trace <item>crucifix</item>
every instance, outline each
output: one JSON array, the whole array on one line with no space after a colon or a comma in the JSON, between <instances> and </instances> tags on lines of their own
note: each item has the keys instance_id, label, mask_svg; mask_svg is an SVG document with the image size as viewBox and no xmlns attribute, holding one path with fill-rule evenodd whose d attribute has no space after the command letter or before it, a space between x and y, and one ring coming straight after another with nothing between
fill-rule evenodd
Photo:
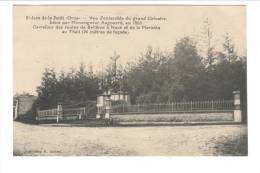
<instances>
[{"instance_id":1,"label":"crucifix","mask_svg":"<svg viewBox=\"0 0 260 173\"><path fill-rule=\"evenodd\" d=\"M117 63L116 65L117 61L120 57L120 55L117 55L115 51L114 54L112 57L109 58L113 61L114 67L113 66L114 70L113 68L114 72L114 76L116 80L116 72L117 68L116 70L117 66L116 67Z\"/></svg>"},{"instance_id":2,"label":"crucifix","mask_svg":"<svg viewBox=\"0 0 260 173\"><path fill-rule=\"evenodd\" d=\"M113 67L112 72L113 70L112 74L113 72L112 83L112 87L114 91L117 91L117 83L118 85L117 76L117 60L121 57L115 53L117 52L114 52L114 55L111 57L110 58L112 61Z\"/></svg>"}]
</instances>

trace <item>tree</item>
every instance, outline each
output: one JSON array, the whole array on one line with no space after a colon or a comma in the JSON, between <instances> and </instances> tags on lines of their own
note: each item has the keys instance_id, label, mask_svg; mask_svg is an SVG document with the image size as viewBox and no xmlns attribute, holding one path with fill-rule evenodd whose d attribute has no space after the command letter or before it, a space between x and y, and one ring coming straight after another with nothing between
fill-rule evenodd
<instances>
[{"instance_id":1,"label":"tree","mask_svg":"<svg viewBox=\"0 0 260 173\"><path fill-rule=\"evenodd\" d=\"M223 45L225 56L229 63L230 62L234 62L236 61L238 57L235 51L234 44L233 45L231 37L229 33L226 33L225 37L224 40L225 38Z\"/></svg>"},{"instance_id":2,"label":"tree","mask_svg":"<svg viewBox=\"0 0 260 173\"><path fill-rule=\"evenodd\" d=\"M96 100L96 96L100 93L98 86L98 81L99 81L97 77L91 73L87 71L85 66L82 62L78 69L71 69L68 73L60 72L60 75L57 74L54 69L45 69L42 78L41 85L37 87L38 98L36 102L35 106L39 108L49 108L57 105L58 102L62 102L64 104L70 104L82 102L90 100Z\"/></svg>"},{"instance_id":3,"label":"tree","mask_svg":"<svg viewBox=\"0 0 260 173\"><path fill-rule=\"evenodd\" d=\"M47 107L52 105L56 103L57 101L57 83L58 81L57 76L55 70L52 68L46 68L43 74L41 81L41 85L37 87L38 98L37 103L43 107Z\"/></svg>"},{"instance_id":4,"label":"tree","mask_svg":"<svg viewBox=\"0 0 260 173\"><path fill-rule=\"evenodd\" d=\"M198 53L193 41L188 37L185 37L177 41L176 45L174 49L174 59L175 67L179 73L179 74L182 79L184 74L184 77L187 77L194 74L194 73L199 72L202 66L201 59L201 58Z\"/></svg>"},{"instance_id":5,"label":"tree","mask_svg":"<svg viewBox=\"0 0 260 173\"><path fill-rule=\"evenodd\" d=\"M198 98L200 95L198 81L200 74L203 69L203 65L201 59L202 59L199 55L195 45L193 41L188 37L184 37L177 42L175 47L174 50L174 71L173 75L175 76L175 83L177 82L182 85L183 85L184 89L182 95L182 99L191 99Z\"/></svg>"},{"instance_id":6,"label":"tree","mask_svg":"<svg viewBox=\"0 0 260 173\"><path fill-rule=\"evenodd\" d=\"M161 96L160 91L161 93L161 87L164 81L166 81L167 75L168 70L167 65L168 60L159 49L155 51L149 45L146 52L141 54L138 60L134 62L128 64L124 73L125 83L125 87L131 95L132 102L156 102L159 98Z\"/></svg>"},{"instance_id":7,"label":"tree","mask_svg":"<svg viewBox=\"0 0 260 173\"><path fill-rule=\"evenodd\" d=\"M213 70L216 59L215 54L216 56L215 47L213 41L214 37L212 29L212 24L209 19L210 18L206 18L203 22L203 26L202 31L200 35L199 42L201 44L198 44L199 49L204 61L203 62L207 70Z\"/></svg>"}]
</instances>

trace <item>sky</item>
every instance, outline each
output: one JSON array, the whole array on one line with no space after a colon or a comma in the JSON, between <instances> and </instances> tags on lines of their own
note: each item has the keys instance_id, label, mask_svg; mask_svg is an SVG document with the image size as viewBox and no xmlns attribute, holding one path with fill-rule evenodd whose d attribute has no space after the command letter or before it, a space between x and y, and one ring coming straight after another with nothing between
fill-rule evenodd
<instances>
[{"instance_id":1,"label":"sky","mask_svg":"<svg viewBox=\"0 0 260 173\"><path fill-rule=\"evenodd\" d=\"M14 6L13 17L13 54L14 86L13 93L28 92L35 95L36 86L40 85L42 73L46 67L54 67L58 73L60 70L67 71L72 67L78 67L81 62L92 65L94 72L101 71L102 66L106 66L110 62L110 58L115 52L120 55L118 63L123 65L136 58L150 46L156 49L158 48L163 51L173 51L176 40L186 35L195 38L200 38L199 36L202 31L203 26L203 22L207 17L211 23L211 27L213 34L213 39L216 49L221 49L220 45L226 32L230 33L238 55L246 55L246 11L245 6L45 6ZM163 22L150 21L145 24L150 25L159 25L161 30L135 30L126 35L101 35L61 34L60 32L49 30L32 30L33 24L41 24L41 22L34 20L26 20L26 16L82 16L87 17L91 15L96 16L121 16L140 17L145 16L164 17L168 19Z\"/></svg>"}]
</instances>

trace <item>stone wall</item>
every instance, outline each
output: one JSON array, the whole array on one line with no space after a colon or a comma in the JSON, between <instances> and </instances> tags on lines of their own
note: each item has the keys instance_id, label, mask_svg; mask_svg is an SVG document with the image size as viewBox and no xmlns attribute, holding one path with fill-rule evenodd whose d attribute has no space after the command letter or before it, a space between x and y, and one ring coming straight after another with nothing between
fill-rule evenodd
<instances>
[{"instance_id":1,"label":"stone wall","mask_svg":"<svg viewBox=\"0 0 260 173\"><path fill-rule=\"evenodd\" d=\"M115 115L110 115L110 119L111 118L113 122L233 122L234 120L233 111L228 111L230 112L219 112L191 113L179 113L159 114L135 114Z\"/></svg>"}]
</instances>

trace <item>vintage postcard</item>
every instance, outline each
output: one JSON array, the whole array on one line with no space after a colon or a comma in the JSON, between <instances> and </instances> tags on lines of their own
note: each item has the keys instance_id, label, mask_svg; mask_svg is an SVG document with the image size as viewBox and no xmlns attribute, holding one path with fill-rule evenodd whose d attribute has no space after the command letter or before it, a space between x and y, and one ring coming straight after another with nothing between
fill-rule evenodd
<instances>
[{"instance_id":1,"label":"vintage postcard","mask_svg":"<svg viewBox=\"0 0 260 173\"><path fill-rule=\"evenodd\" d=\"M240 5L130 5L114 5L13 5L13 78L14 82L13 99L13 156L20 156L244 156L248 156L247 123L247 83L246 6Z\"/></svg>"}]
</instances>

